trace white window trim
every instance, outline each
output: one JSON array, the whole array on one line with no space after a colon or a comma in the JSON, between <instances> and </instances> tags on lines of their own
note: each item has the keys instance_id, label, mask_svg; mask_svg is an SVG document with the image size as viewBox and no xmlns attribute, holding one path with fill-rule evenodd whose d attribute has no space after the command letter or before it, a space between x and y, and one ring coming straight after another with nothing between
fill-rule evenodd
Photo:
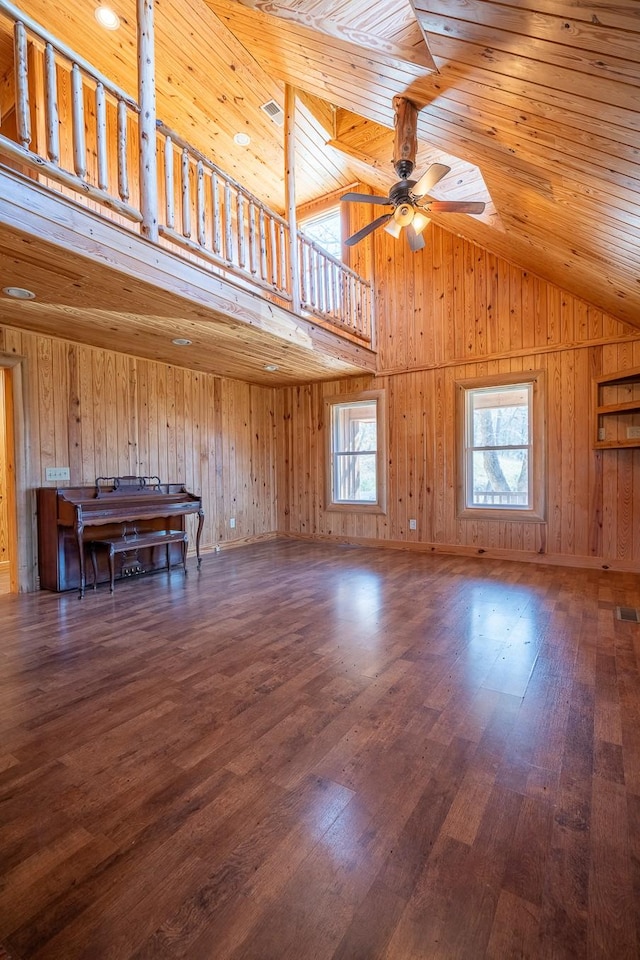
<instances>
[{"instance_id":1,"label":"white window trim","mask_svg":"<svg viewBox=\"0 0 640 960\"><path fill-rule=\"evenodd\" d=\"M457 474L457 517L462 519L545 522L546 500L546 412L544 371L539 370L456 381ZM529 472L531 501L529 508L484 505L474 506L469 504L467 497L470 478L468 474L468 395L471 390L494 387L520 385L531 384L530 433L532 439Z\"/></svg>"},{"instance_id":2,"label":"white window trim","mask_svg":"<svg viewBox=\"0 0 640 960\"><path fill-rule=\"evenodd\" d=\"M374 390L352 394L336 395L324 398L325 456L326 465L325 474L325 490L326 510L339 512L381 514L386 513L386 492L387 486L386 471L387 457L386 453L387 419L386 398L384 390ZM377 435L376 448L376 468L377 498L375 502L337 501L332 500L333 488L333 457L332 408L336 405L354 403L375 400L377 405L376 416Z\"/></svg>"}]
</instances>

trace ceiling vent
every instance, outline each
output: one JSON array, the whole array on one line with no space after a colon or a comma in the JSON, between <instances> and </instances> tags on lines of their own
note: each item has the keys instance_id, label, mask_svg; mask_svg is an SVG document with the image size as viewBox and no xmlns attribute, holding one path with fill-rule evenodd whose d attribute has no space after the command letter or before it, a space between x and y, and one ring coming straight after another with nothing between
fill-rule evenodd
<instances>
[{"instance_id":1,"label":"ceiling vent","mask_svg":"<svg viewBox=\"0 0 640 960\"><path fill-rule=\"evenodd\" d=\"M270 100L264 104L259 108L264 111L276 125L282 127L284 124L284 112L277 102L274 100Z\"/></svg>"},{"instance_id":2,"label":"ceiling vent","mask_svg":"<svg viewBox=\"0 0 640 960\"><path fill-rule=\"evenodd\" d=\"M630 622L640 623L640 612L638 609L629 607L618 606L616 609L616 615L618 619Z\"/></svg>"}]
</instances>

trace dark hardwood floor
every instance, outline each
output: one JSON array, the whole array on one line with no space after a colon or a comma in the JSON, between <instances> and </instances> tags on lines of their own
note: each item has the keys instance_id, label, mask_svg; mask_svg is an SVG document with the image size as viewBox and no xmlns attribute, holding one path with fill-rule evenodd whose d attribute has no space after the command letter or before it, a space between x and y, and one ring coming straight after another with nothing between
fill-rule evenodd
<instances>
[{"instance_id":1,"label":"dark hardwood floor","mask_svg":"<svg viewBox=\"0 0 640 960\"><path fill-rule=\"evenodd\" d=\"M13 960L225 960L412 960L466 958L639 958L640 949L640 625L615 620L614 605L640 606L640 576L283 541L248 547L205 558L200 576L195 569L117 584L115 593L14 596L0 599L0 854L0 941Z\"/></svg>"}]
</instances>

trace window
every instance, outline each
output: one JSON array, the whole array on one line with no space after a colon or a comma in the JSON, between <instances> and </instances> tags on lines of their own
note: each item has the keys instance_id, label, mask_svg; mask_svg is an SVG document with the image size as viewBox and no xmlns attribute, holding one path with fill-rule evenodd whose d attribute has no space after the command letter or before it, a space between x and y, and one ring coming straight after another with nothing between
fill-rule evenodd
<instances>
[{"instance_id":1,"label":"window","mask_svg":"<svg viewBox=\"0 0 640 960\"><path fill-rule=\"evenodd\" d=\"M543 438L544 420L542 404L541 373L521 378L506 378L500 381L466 381L459 383L459 427L462 432L459 471L459 516L495 516L499 514L501 519L543 519L544 501L544 447Z\"/></svg>"},{"instance_id":2,"label":"window","mask_svg":"<svg viewBox=\"0 0 640 960\"><path fill-rule=\"evenodd\" d=\"M331 509L358 509L371 512L382 512L384 508L384 429L383 394L377 391L348 398L328 398L326 404L328 435L328 502Z\"/></svg>"},{"instance_id":3,"label":"window","mask_svg":"<svg viewBox=\"0 0 640 960\"><path fill-rule=\"evenodd\" d=\"M339 261L342 257L342 228L340 207L336 206L308 219L301 220L299 227L302 232Z\"/></svg>"}]
</instances>

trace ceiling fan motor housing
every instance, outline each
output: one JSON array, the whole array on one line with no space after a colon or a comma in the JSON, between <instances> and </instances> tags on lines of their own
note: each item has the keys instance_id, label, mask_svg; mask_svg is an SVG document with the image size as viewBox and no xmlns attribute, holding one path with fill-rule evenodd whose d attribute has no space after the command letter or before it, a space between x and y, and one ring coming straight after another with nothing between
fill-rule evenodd
<instances>
[{"instance_id":1,"label":"ceiling fan motor housing","mask_svg":"<svg viewBox=\"0 0 640 960\"><path fill-rule=\"evenodd\" d=\"M408 204L413 205L414 201L411 193L411 189L417 181L402 179L391 187L389 194L389 201L395 207L404 204Z\"/></svg>"}]
</instances>

